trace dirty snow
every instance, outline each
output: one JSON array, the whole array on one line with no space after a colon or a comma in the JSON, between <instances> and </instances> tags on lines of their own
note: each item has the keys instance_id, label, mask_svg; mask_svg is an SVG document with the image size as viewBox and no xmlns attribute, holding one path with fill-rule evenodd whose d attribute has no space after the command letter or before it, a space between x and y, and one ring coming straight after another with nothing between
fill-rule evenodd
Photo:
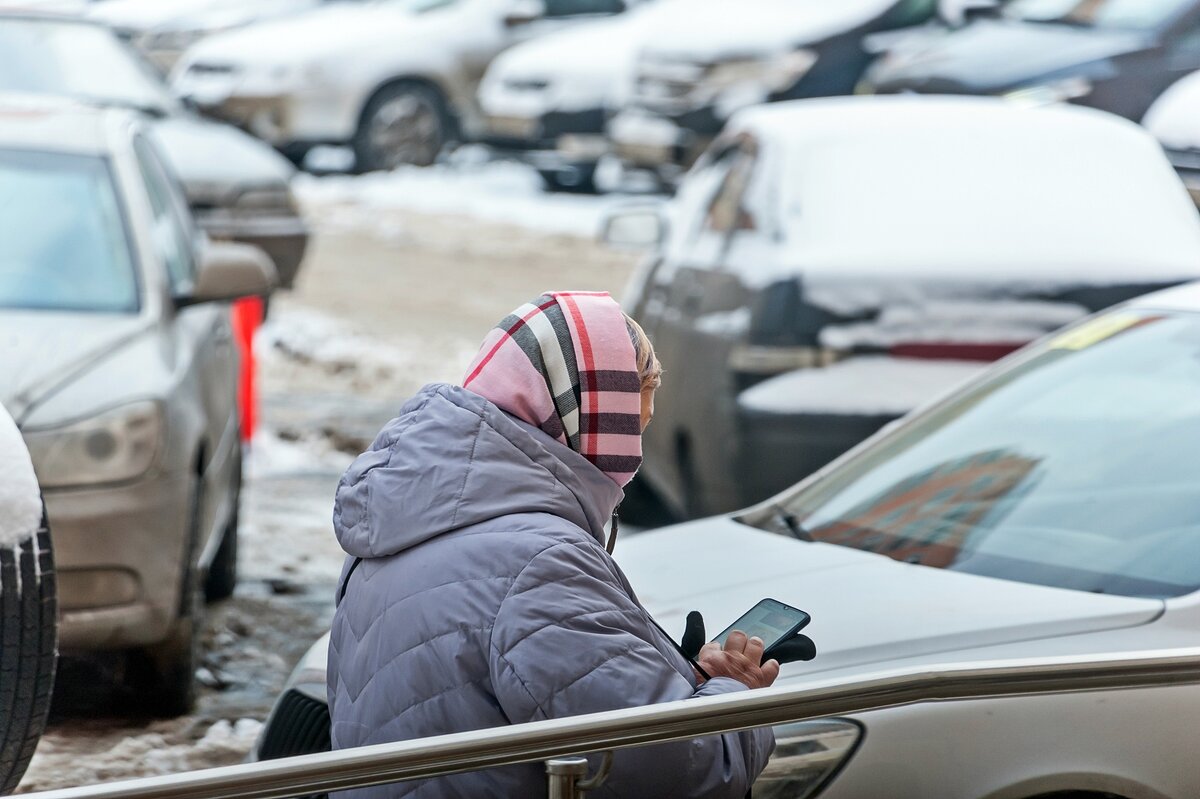
<instances>
[{"instance_id":1,"label":"dirty snow","mask_svg":"<svg viewBox=\"0 0 1200 799\"><path fill-rule=\"evenodd\" d=\"M339 221L351 225L369 225L380 210L401 210L429 214L450 214L495 223L509 224L537 232L593 237L600 233L605 216L620 202L619 198L556 194L544 191L540 177L532 167L514 162L498 161L480 164L481 155L468 149L459 161L427 167L401 167L391 172L352 176L298 176L293 185L302 203L309 208L321 208L323 213L334 213Z\"/></svg>"},{"instance_id":2,"label":"dirty snow","mask_svg":"<svg viewBox=\"0 0 1200 799\"><path fill-rule=\"evenodd\" d=\"M21 435L9 414L0 406L0 547L12 547L34 534L41 527L42 509L41 492L28 451Z\"/></svg>"},{"instance_id":3,"label":"dirty snow","mask_svg":"<svg viewBox=\"0 0 1200 799\"><path fill-rule=\"evenodd\" d=\"M983 371L988 365L977 362L893 358L885 356L863 356L849 359L827 367L797 370L765 381L743 392L737 401L743 409L760 413L789 414L805 413L839 415L901 415L943 394Z\"/></svg>"}]
</instances>

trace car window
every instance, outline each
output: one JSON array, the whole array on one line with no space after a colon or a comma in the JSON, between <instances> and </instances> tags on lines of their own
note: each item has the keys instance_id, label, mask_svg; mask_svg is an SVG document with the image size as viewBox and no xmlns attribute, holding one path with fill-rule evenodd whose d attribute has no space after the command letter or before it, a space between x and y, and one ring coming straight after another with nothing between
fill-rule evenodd
<instances>
[{"instance_id":1,"label":"car window","mask_svg":"<svg viewBox=\"0 0 1200 799\"><path fill-rule=\"evenodd\" d=\"M190 227L182 217L165 171L147 141L139 135L134 142L134 149L151 208L153 219L152 237L156 251L167 269L169 282L173 294L180 294L190 288L194 281L193 239Z\"/></svg>"},{"instance_id":2,"label":"car window","mask_svg":"<svg viewBox=\"0 0 1200 799\"><path fill-rule=\"evenodd\" d=\"M1200 315L1115 311L1082 324L1037 346L1028 355L894 430L783 500L783 506L818 541L850 547L925 566L1083 591L1152 597L1177 596L1200 589L1200 379Z\"/></svg>"},{"instance_id":3,"label":"car window","mask_svg":"<svg viewBox=\"0 0 1200 799\"><path fill-rule=\"evenodd\" d=\"M101 157L0 148L0 307L10 308L110 312L135 312L140 308L138 280L123 211L116 192L109 163Z\"/></svg>"},{"instance_id":4,"label":"car window","mask_svg":"<svg viewBox=\"0 0 1200 799\"><path fill-rule=\"evenodd\" d=\"M91 24L31 18L0 18L0 91L8 91L50 94L131 107L156 113L168 113L178 105L158 75L106 28Z\"/></svg>"},{"instance_id":5,"label":"car window","mask_svg":"<svg viewBox=\"0 0 1200 799\"><path fill-rule=\"evenodd\" d=\"M583 15L616 14L625 11L625 3L621 0L544 0L545 17L561 17Z\"/></svg>"}]
</instances>

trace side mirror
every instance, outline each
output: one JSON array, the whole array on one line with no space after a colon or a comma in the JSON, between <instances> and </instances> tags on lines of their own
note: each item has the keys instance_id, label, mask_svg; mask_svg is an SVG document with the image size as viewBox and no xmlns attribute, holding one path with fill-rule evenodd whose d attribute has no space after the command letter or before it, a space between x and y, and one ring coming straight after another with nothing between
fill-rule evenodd
<instances>
[{"instance_id":1,"label":"side mirror","mask_svg":"<svg viewBox=\"0 0 1200 799\"><path fill-rule=\"evenodd\" d=\"M270 294L278 284L278 276L271 260L260 248L251 245L229 242L209 242L203 251L197 272L195 284L190 294L176 298L176 304L180 307L204 302L229 301L248 296L264 296Z\"/></svg>"},{"instance_id":2,"label":"side mirror","mask_svg":"<svg viewBox=\"0 0 1200 799\"><path fill-rule=\"evenodd\" d=\"M544 0L513 0L503 20L506 27L511 28L527 25L542 19L546 14L546 8Z\"/></svg>"},{"instance_id":3,"label":"side mirror","mask_svg":"<svg viewBox=\"0 0 1200 799\"><path fill-rule=\"evenodd\" d=\"M605 220L600 239L613 249L632 250L641 250L658 246L665 240L667 232L667 222L660 209L655 207L641 207L613 211Z\"/></svg>"}]
</instances>

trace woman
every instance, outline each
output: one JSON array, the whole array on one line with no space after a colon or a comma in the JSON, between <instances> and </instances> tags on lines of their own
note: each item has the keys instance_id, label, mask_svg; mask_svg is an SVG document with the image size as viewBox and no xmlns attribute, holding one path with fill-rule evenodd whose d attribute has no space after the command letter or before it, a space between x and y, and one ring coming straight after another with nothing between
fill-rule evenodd
<instances>
[{"instance_id":1,"label":"woman","mask_svg":"<svg viewBox=\"0 0 1200 799\"><path fill-rule=\"evenodd\" d=\"M337 490L334 528L348 556L332 628L328 684L334 749L338 749L724 693L769 685L779 672L775 660L759 666L763 642L733 634L724 649L709 643L698 656L706 681L644 611L614 560L606 526L641 461L641 434L650 420L661 370L645 335L605 293L549 293L511 313L486 338L461 387L435 383L420 391L348 470ZM743 797L775 745L769 729L616 752L612 773L599 795L626 797ZM354 797L527 797L545 795L545 774L539 763L356 791Z\"/></svg>"}]
</instances>

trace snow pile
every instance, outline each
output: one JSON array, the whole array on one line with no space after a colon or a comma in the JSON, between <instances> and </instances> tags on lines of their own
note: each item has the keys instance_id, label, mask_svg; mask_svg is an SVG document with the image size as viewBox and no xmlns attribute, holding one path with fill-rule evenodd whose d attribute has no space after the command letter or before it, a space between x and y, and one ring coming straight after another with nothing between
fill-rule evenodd
<instances>
[{"instance_id":1,"label":"snow pile","mask_svg":"<svg viewBox=\"0 0 1200 799\"><path fill-rule=\"evenodd\" d=\"M10 547L33 535L41 527L42 507L40 488L27 450L21 435L12 419L4 409L0 406L0 546Z\"/></svg>"},{"instance_id":2,"label":"snow pile","mask_svg":"<svg viewBox=\"0 0 1200 799\"><path fill-rule=\"evenodd\" d=\"M391 172L352 176L298 176L293 185L310 218L319 223L338 205L352 213L339 215L342 221L371 225L380 211L399 210L430 214L447 214L470 217L482 221L512 225L544 233L594 237L600 232L604 218L619 200L615 198L554 194L543 191L541 179L532 167L513 162L497 161L484 164L449 163L426 167L401 167Z\"/></svg>"},{"instance_id":3,"label":"snow pile","mask_svg":"<svg viewBox=\"0 0 1200 799\"><path fill-rule=\"evenodd\" d=\"M285 476L328 474L342 474L355 457L338 449L325 436L310 436L296 437L281 435L279 431L263 427L254 436L245 464L246 474L252 479L260 479Z\"/></svg>"},{"instance_id":4,"label":"snow pile","mask_svg":"<svg viewBox=\"0 0 1200 799\"><path fill-rule=\"evenodd\" d=\"M280 358L318 367L330 374L358 373L368 379L385 377L405 365L406 354L367 334L351 329L343 322L318 312L300 308L293 308L284 313L274 313L256 334L255 344L256 350L264 360Z\"/></svg>"},{"instance_id":5,"label":"snow pile","mask_svg":"<svg viewBox=\"0 0 1200 799\"><path fill-rule=\"evenodd\" d=\"M902 415L950 390L980 373L987 364L963 361L907 359L882 356L868 356L849 359L824 368L798 370L764 381L739 395L739 407L750 412L779 414L882 415Z\"/></svg>"},{"instance_id":6,"label":"snow pile","mask_svg":"<svg viewBox=\"0 0 1200 799\"><path fill-rule=\"evenodd\" d=\"M900 343L964 343L1023 344L1070 323L1087 314L1087 309L1075 304L1037 301L1005 300L985 301L953 300L886 306L873 321L825 327L820 333L820 342L827 347L846 350L861 347L887 348Z\"/></svg>"}]
</instances>

